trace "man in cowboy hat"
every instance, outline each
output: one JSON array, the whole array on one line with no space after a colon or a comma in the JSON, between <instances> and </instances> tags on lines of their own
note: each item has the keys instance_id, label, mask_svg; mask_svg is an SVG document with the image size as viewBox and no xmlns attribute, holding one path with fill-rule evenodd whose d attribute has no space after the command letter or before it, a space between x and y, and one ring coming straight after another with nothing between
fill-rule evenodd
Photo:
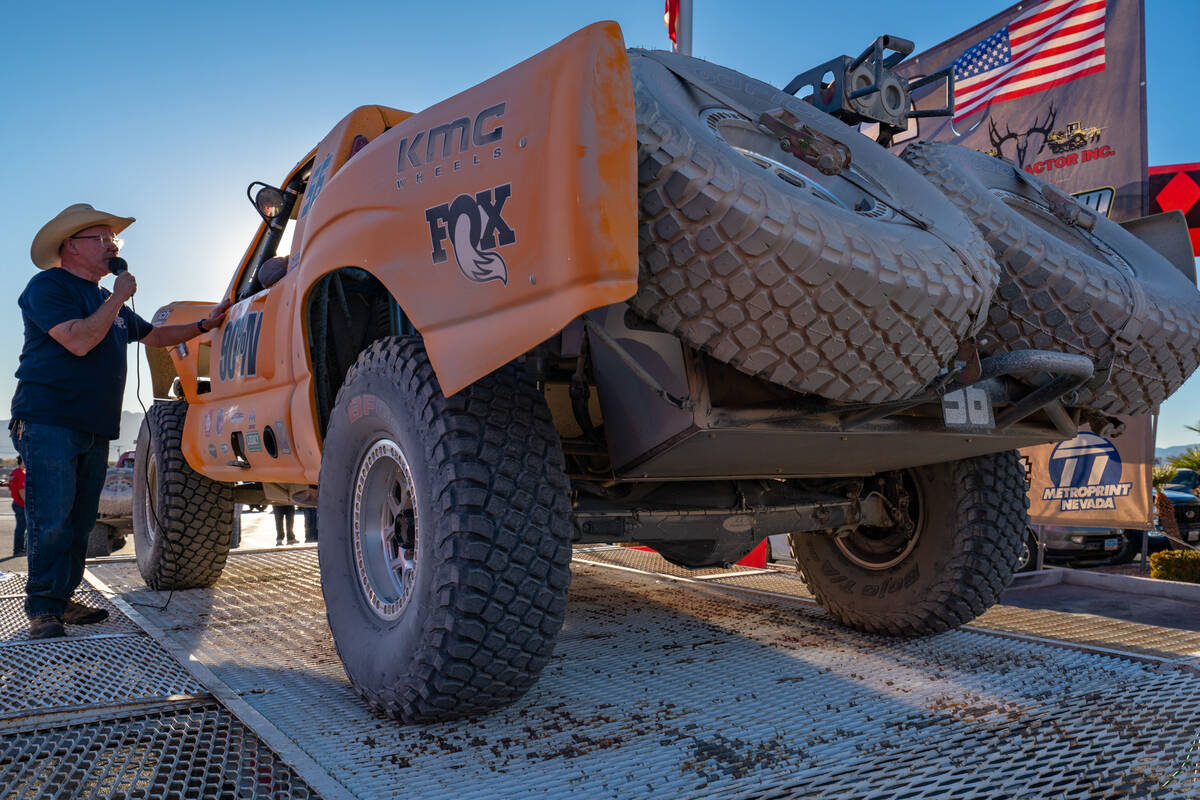
<instances>
[{"instance_id":1,"label":"man in cowboy hat","mask_svg":"<svg viewBox=\"0 0 1200 800\"><path fill-rule=\"evenodd\" d=\"M70 599L82 579L88 536L96 520L99 498L106 475L109 440L117 438L126 372L126 344L139 340L148 346L165 347L183 342L222 323L229 300L216 307L205 321L154 327L122 304L136 293L136 281L127 271L118 273L111 293L99 286L122 244L116 235L135 221L77 203L66 208L42 227L33 240L30 258L42 271L31 279L19 299L26 332L17 372L18 384L12 403L11 437L26 466L26 501L28 574L25 605L32 639L63 636L65 624L90 624L106 619L107 610L89 607Z\"/></svg>"}]
</instances>

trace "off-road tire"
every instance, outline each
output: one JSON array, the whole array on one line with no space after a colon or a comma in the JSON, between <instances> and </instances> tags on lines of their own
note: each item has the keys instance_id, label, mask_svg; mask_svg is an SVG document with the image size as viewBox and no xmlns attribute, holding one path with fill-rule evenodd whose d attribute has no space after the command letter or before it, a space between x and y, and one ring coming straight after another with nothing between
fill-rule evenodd
<instances>
[{"instance_id":1,"label":"off-road tire","mask_svg":"<svg viewBox=\"0 0 1200 800\"><path fill-rule=\"evenodd\" d=\"M734 71L684 56L631 50L636 105L640 202L639 243L639 291L631 302L636 311L692 345L741 370L795 390L844 401L881 402L910 396L925 387L954 356L959 342L977 329L999 277L999 268L973 225L921 176L867 137L802 101ZM804 124L850 147L852 178L886 201L881 204L840 177L826 177L786 152L739 113L700 89L708 85L753 115L783 106ZM770 155L790 177L762 168L727 142L733 141L749 153ZM927 231L893 210L900 205L926 222ZM849 198L839 205L821 197L827 186ZM819 186L812 191L794 183L797 174ZM690 84L662 65L664 61L690 77Z\"/></svg>"},{"instance_id":2,"label":"off-road tire","mask_svg":"<svg viewBox=\"0 0 1200 800\"><path fill-rule=\"evenodd\" d=\"M1035 571L1037 564L1037 551L1040 546L1037 536L1033 530L1027 528L1025 536L1024 543L1019 551L1019 555L1015 570L1016 573L1021 573Z\"/></svg>"},{"instance_id":3,"label":"off-road tire","mask_svg":"<svg viewBox=\"0 0 1200 800\"><path fill-rule=\"evenodd\" d=\"M318 506L319 556L327 615L339 656L354 687L373 709L406 722L441 720L484 712L520 698L535 682L551 656L564 615L568 589L571 533L567 480L560 443L543 396L518 366L508 365L448 398L444 396L419 338L388 338L373 343L350 369L332 410L323 452ZM398 475L401 457L408 470L384 496L402 496L415 510L404 511L415 524L414 547L402 550L416 564L411 576L388 585L374 570L370 493L375 467L387 458ZM379 530L400 530L385 519ZM357 547L355 525L362 525Z\"/></svg>"},{"instance_id":4,"label":"off-road tire","mask_svg":"<svg viewBox=\"0 0 1200 800\"><path fill-rule=\"evenodd\" d=\"M790 534L791 551L808 587L831 616L846 625L866 632L912 636L938 633L969 622L995 603L1010 582L1026 535L1028 498L1024 471L1014 451L909 469L924 516L915 545L900 562L884 570L866 569L848 558L829 534Z\"/></svg>"},{"instance_id":5,"label":"off-road tire","mask_svg":"<svg viewBox=\"0 0 1200 800\"><path fill-rule=\"evenodd\" d=\"M1200 295L1193 284L1160 254L1109 219L1096 215L1091 233L1058 221L1039 191L1045 184L1012 164L960 146L921 141L906 148L901 156L972 217L1005 270L980 339L984 354L1023 349L1040 349L1081 354L1094 360L1100 373L1111 362L1111 375L1106 384L1081 391L1078 403L1108 413L1140 414L1154 411L1200 365ZM1117 339L1122 328L1130 341L1127 350ZM1134 302L1140 292L1145 301Z\"/></svg>"},{"instance_id":6,"label":"off-road tire","mask_svg":"<svg viewBox=\"0 0 1200 800\"><path fill-rule=\"evenodd\" d=\"M153 404L146 415L137 440L134 474L133 530L138 568L148 587L158 590L186 589L213 586L223 570L231 544L234 498L232 485L212 480L196 472L188 465L180 449L187 406L185 401L160 401Z\"/></svg>"}]
</instances>

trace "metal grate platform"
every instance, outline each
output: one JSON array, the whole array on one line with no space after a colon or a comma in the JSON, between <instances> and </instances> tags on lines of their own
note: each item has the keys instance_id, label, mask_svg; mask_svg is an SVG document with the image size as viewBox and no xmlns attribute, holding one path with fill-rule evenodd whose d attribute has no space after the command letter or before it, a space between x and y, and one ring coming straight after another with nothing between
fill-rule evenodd
<instances>
[{"instance_id":1,"label":"metal grate platform","mask_svg":"<svg viewBox=\"0 0 1200 800\"><path fill-rule=\"evenodd\" d=\"M84 724L13 732L0 732L0 781L5 798L44 797L71 800L86 798L131 798L187 800L304 799L315 797L304 783L229 712L213 704L194 708Z\"/></svg>"},{"instance_id":2,"label":"metal grate platform","mask_svg":"<svg viewBox=\"0 0 1200 800\"><path fill-rule=\"evenodd\" d=\"M91 591L84 585L74 596L76 600L90 606L106 608L110 613L109 619L101 623L90 625L85 628L71 628L68 633L78 633L86 631L85 635L110 634L142 634L141 629L133 623L99 592ZM21 576L21 594L14 594L0 597L0 648L10 643L26 641L28 631L28 619L24 611L24 576Z\"/></svg>"},{"instance_id":3,"label":"metal grate platform","mask_svg":"<svg viewBox=\"0 0 1200 800\"><path fill-rule=\"evenodd\" d=\"M0 720L10 720L25 716L33 710L80 709L90 706L120 706L172 697L205 694L206 690L155 642L144 635L108 636L28 643L20 647L13 646L0 648Z\"/></svg>"},{"instance_id":4,"label":"metal grate platform","mask_svg":"<svg viewBox=\"0 0 1200 800\"><path fill-rule=\"evenodd\" d=\"M111 615L108 621L90 626L68 626L68 636L31 642L20 595L0 596L0 795L6 800L21 798L147 798L205 798L317 798L317 794L249 729L215 701L202 684L103 595L85 583L75 597L90 605L107 607ZM4 578L4 590L24 590L23 574Z\"/></svg>"},{"instance_id":5,"label":"metal grate platform","mask_svg":"<svg viewBox=\"0 0 1200 800\"><path fill-rule=\"evenodd\" d=\"M368 798L457 796L648 797L667 796L892 798L1179 798L1200 796L1200 757L1195 753L1200 726L1200 674L1178 661L1095 652L962 630L913 641L863 635L835 625L810 601L742 593L731 581L783 588L803 586L792 573L738 575L706 570L704 581L689 582L577 563L561 643L541 680L521 702L477 720L409 727L372 716L345 679L326 625L313 550L231 556L225 574L214 588L175 594L165 612L147 607L164 596L144 588L133 564L106 563L92 572L125 600L147 604L138 610L168 649L210 671L224 696L256 716L261 737L289 740L353 796ZM577 557L614 563L625 556L591 547ZM643 551L625 551L640 564L658 557Z\"/></svg>"}]
</instances>

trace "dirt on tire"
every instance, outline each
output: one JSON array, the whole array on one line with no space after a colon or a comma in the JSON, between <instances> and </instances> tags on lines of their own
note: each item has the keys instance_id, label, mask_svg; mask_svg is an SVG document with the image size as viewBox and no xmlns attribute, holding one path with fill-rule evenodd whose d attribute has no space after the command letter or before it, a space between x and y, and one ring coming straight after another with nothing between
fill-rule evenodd
<instances>
[{"instance_id":1,"label":"dirt on tire","mask_svg":"<svg viewBox=\"0 0 1200 800\"><path fill-rule=\"evenodd\" d=\"M841 401L882 402L908 397L925 387L953 358L959 342L981 326L1000 270L974 226L922 177L876 143L806 103L737 72L684 56L631 50L636 105L640 201L638 293L631 302L637 312L698 348L742 371L798 391ZM845 176L827 177L788 153L745 116L783 106L811 128L848 146L853 158ZM706 85L745 110L743 114L702 90ZM897 199L921 224L903 215Z\"/></svg>"},{"instance_id":2,"label":"dirt on tire","mask_svg":"<svg viewBox=\"0 0 1200 800\"><path fill-rule=\"evenodd\" d=\"M1110 373L1106 384L1082 388L1078 403L1106 413L1139 414L1153 412L1200 364L1200 298L1191 282L1161 255L1108 218L1091 214L1096 226L1089 232L1056 219L1040 191L1046 184L1012 164L963 147L937 142L918 142L906 148L901 157L938 186L958 207L969 212L1005 271L980 339L983 354L1024 349L1040 349L1080 354L1093 359L1099 374Z\"/></svg>"},{"instance_id":3,"label":"dirt on tire","mask_svg":"<svg viewBox=\"0 0 1200 800\"><path fill-rule=\"evenodd\" d=\"M1024 470L1015 450L995 454L921 467L906 471L919 489L919 533L914 547L897 563L884 569L868 569L850 559L829 534L790 534L792 555L810 590L832 617L853 628L872 633L912 636L938 633L969 622L995 604L1014 573L1026 535L1028 498Z\"/></svg>"},{"instance_id":4,"label":"dirt on tire","mask_svg":"<svg viewBox=\"0 0 1200 800\"><path fill-rule=\"evenodd\" d=\"M181 443L187 404L183 401L158 401L147 411L136 445L133 509L133 529L138 569L149 588L159 590L211 587L218 579L225 565L232 541L234 499L231 485L212 480L192 470L182 453Z\"/></svg>"},{"instance_id":5,"label":"dirt on tire","mask_svg":"<svg viewBox=\"0 0 1200 800\"><path fill-rule=\"evenodd\" d=\"M370 345L350 370L332 411L321 468L319 510L321 584L337 649L355 689L374 709L406 722L438 720L481 713L515 701L534 684L552 654L566 608L572 526L561 446L543 396L518 366L509 365L446 399L419 338L387 338ZM393 491L409 495L412 541L398 543L414 566L410 576L388 586L388 576L369 575L365 529L360 535L358 508L370 519L370 488L381 445L403 458L406 477Z\"/></svg>"}]
</instances>

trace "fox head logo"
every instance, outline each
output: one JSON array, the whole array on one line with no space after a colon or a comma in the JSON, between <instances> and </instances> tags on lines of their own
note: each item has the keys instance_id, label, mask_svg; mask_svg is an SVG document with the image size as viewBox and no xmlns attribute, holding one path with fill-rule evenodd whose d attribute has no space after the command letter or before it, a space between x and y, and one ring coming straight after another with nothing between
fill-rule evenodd
<instances>
[{"instance_id":1,"label":"fox head logo","mask_svg":"<svg viewBox=\"0 0 1200 800\"><path fill-rule=\"evenodd\" d=\"M514 243L516 238L513 230L502 217L503 206L511 195L511 184L506 184L479 192L474 195L461 194L453 202L426 209L426 218L430 228L432 250L431 257L434 263L441 263L449 259L443 244L449 238L460 270L467 279L481 283L496 280L507 286L508 272L504 259L493 249Z\"/></svg>"}]
</instances>

